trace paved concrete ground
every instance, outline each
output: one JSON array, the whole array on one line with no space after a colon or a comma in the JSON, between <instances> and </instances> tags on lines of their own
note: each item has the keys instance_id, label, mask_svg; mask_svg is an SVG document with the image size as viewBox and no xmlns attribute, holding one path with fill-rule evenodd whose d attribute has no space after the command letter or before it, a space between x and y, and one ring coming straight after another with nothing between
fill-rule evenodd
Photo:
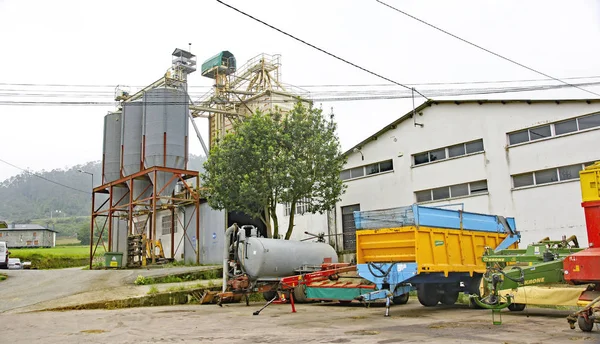
<instances>
[{"instance_id":1,"label":"paved concrete ground","mask_svg":"<svg viewBox=\"0 0 600 344\"><path fill-rule=\"evenodd\" d=\"M0 314L5 312L14 313L68 306L91 302L114 300L146 295L150 286L137 286L133 284L138 275L146 277L155 277L185 273L215 268L211 266L201 266L199 267L182 267L124 270L83 270L79 268L52 270L1 270L4 274L8 275L8 279L0 283ZM158 285L160 291L176 284L168 284L168 286Z\"/></svg>"},{"instance_id":2,"label":"paved concrete ground","mask_svg":"<svg viewBox=\"0 0 600 344\"><path fill-rule=\"evenodd\" d=\"M308 304L298 305L298 313L291 314L289 305L272 305L256 317L251 313L261 307L261 303L253 303L249 308L242 303L226 305L222 308L215 305L187 305L183 306L56 312L39 312L15 314L0 314L0 321L3 325L0 334L0 343L136 343L333 343L376 343L381 344L404 343L541 343L600 343L600 331L588 333L570 329L565 319L568 312L545 309L532 309L521 313L503 312L503 325L492 325L490 311L468 309L464 306L425 308L412 298L408 304L392 307L390 317L383 318L384 307L365 308L357 304L348 306L336 304Z\"/></svg>"}]
</instances>

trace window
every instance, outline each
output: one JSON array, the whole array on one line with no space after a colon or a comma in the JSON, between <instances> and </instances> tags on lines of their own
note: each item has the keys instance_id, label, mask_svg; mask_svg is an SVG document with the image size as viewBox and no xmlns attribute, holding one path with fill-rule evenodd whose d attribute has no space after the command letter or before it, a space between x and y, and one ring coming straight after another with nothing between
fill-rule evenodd
<instances>
[{"instance_id":1,"label":"window","mask_svg":"<svg viewBox=\"0 0 600 344\"><path fill-rule=\"evenodd\" d=\"M559 174L560 180L566 180L575 179L579 178L579 171L581 171L583 167L579 164L578 165L574 165L562 167L559 168Z\"/></svg>"},{"instance_id":2,"label":"window","mask_svg":"<svg viewBox=\"0 0 600 344\"><path fill-rule=\"evenodd\" d=\"M441 200L478 194L488 192L486 180L441 187L427 190L415 191L416 202L425 202L433 200Z\"/></svg>"},{"instance_id":3,"label":"window","mask_svg":"<svg viewBox=\"0 0 600 344\"><path fill-rule=\"evenodd\" d=\"M592 162L582 163L573 165L563 166L555 168L541 170L520 174L512 175L513 184L513 188L524 187L534 185L540 185L562 181L566 181L570 180L579 179L579 172L586 166L594 163Z\"/></svg>"},{"instance_id":4,"label":"window","mask_svg":"<svg viewBox=\"0 0 600 344\"><path fill-rule=\"evenodd\" d=\"M470 193L473 194L479 193L483 193L488 191L487 182L488 181L484 180L482 181L474 182L470 183Z\"/></svg>"},{"instance_id":5,"label":"window","mask_svg":"<svg viewBox=\"0 0 600 344\"><path fill-rule=\"evenodd\" d=\"M439 150L431 151L429 153L429 160L432 161L441 160L446 158L445 149L437 149Z\"/></svg>"},{"instance_id":6,"label":"window","mask_svg":"<svg viewBox=\"0 0 600 344\"><path fill-rule=\"evenodd\" d=\"M304 198L300 199L296 202L296 206L295 213L297 215L302 215L309 211L310 202L309 198ZM285 203L283 204L284 208L284 216L290 216L291 212L291 203Z\"/></svg>"},{"instance_id":7,"label":"window","mask_svg":"<svg viewBox=\"0 0 600 344\"><path fill-rule=\"evenodd\" d=\"M590 129L588 128L600 127L600 113L592 115L578 118L578 122L579 130Z\"/></svg>"},{"instance_id":8,"label":"window","mask_svg":"<svg viewBox=\"0 0 600 344\"><path fill-rule=\"evenodd\" d=\"M558 169L547 169L549 170L544 170L535 172L535 178L536 184L542 184L554 182L558 181L557 170Z\"/></svg>"},{"instance_id":9,"label":"window","mask_svg":"<svg viewBox=\"0 0 600 344\"><path fill-rule=\"evenodd\" d=\"M377 163L375 164L369 165L365 167L366 173L366 175L369 175L379 173L379 164Z\"/></svg>"},{"instance_id":10,"label":"window","mask_svg":"<svg viewBox=\"0 0 600 344\"><path fill-rule=\"evenodd\" d=\"M441 188L437 188L432 190L433 199L436 200L448 198L450 198L450 192L448 187L443 187Z\"/></svg>"},{"instance_id":11,"label":"window","mask_svg":"<svg viewBox=\"0 0 600 344\"><path fill-rule=\"evenodd\" d=\"M432 200L431 190L425 190L423 191L419 191L415 192L417 202L423 202Z\"/></svg>"},{"instance_id":12,"label":"window","mask_svg":"<svg viewBox=\"0 0 600 344\"><path fill-rule=\"evenodd\" d=\"M525 186L532 185L534 184L533 173L526 173L524 174L514 175L513 178L513 187L516 188Z\"/></svg>"},{"instance_id":13,"label":"window","mask_svg":"<svg viewBox=\"0 0 600 344\"><path fill-rule=\"evenodd\" d=\"M577 120L575 119L565 121L556 123L554 126L555 126L555 134L558 135L564 134L566 133L578 131Z\"/></svg>"},{"instance_id":14,"label":"window","mask_svg":"<svg viewBox=\"0 0 600 344\"><path fill-rule=\"evenodd\" d=\"M368 165L357 167L351 169L343 170L340 174L341 180L345 180L350 179L361 177L367 175L372 175L381 173L389 171L393 171L393 161L391 160L384 161Z\"/></svg>"},{"instance_id":15,"label":"window","mask_svg":"<svg viewBox=\"0 0 600 344\"><path fill-rule=\"evenodd\" d=\"M466 153L469 154L478 152L482 152L484 150L483 147L483 141L481 140L476 141L470 142L465 144L466 148Z\"/></svg>"},{"instance_id":16,"label":"window","mask_svg":"<svg viewBox=\"0 0 600 344\"><path fill-rule=\"evenodd\" d=\"M521 143L537 140L554 136L566 134L592 128L600 127L600 113L582 116L545 125L513 132L508 134L509 145L515 145Z\"/></svg>"},{"instance_id":17,"label":"window","mask_svg":"<svg viewBox=\"0 0 600 344\"><path fill-rule=\"evenodd\" d=\"M413 164L414 166L435 161L443 160L449 158L457 157L479 152L483 152L484 150L483 140L479 138L479 140L463 143L441 148L439 148L426 152L419 153L413 155Z\"/></svg>"},{"instance_id":18,"label":"window","mask_svg":"<svg viewBox=\"0 0 600 344\"><path fill-rule=\"evenodd\" d=\"M450 157L454 157L464 155L466 154L465 147L465 145L464 144L461 144L457 145L448 147L448 156Z\"/></svg>"},{"instance_id":19,"label":"window","mask_svg":"<svg viewBox=\"0 0 600 344\"><path fill-rule=\"evenodd\" d=\"M167 215L169 216L163 216L161 220L162 235L171 234L171 228L173 223L172 221L173 219L171 215ZM174 232L177 232L177 229L175 225L174 230Z\"/></svg>"},{"instance_id":20,"label":"window","mask_svg":"<svg viewBox=\"0 0 600 344\"><path fill-rule=\"evenodd\" d=\"M532 141L544 138L550 137L551 135L551 130L550 125L546 125L546 126L539 127L531 129L529 129L529 136Z\"/></svg>"},{"instance_id":21,"label":"window","mask_svg":"<svg viewBox=\"0 0 600 344\"><path fill-rule=\"evenodd\" d=\"M450 186L450 197L456 197L465 196L469 194L469 191L468 184L458 184L460 185L456 185Z\"/></svg>"},{"instance_id":22,"label":"window","mask_svg":"<svg viewBox=\"0 0 600 344\"><path fill-rule=\"evenodd\" d=\"M529 141L529 135L528 130L523 130L525 131L514 132L516 133L509 134L509 143L512 145L520 143Z\"/></svg>"}]
</instances>

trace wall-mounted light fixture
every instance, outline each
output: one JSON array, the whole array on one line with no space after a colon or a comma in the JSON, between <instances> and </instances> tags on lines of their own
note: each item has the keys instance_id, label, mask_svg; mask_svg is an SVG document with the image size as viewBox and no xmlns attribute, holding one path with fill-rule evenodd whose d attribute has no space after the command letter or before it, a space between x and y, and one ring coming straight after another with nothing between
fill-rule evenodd
<instances>
[{"instance_id":1,"label":"wall-mounted light fixture","mask_svg":"<svg viewBox=\"0 0 600 344\"><path fill-rule=\"evenodd\" d=\"M353 150L354 153L360 153L361 155L362 160L364 161L364 156L361 150L357 147L356 146Z\"/></svg>"}]
</instances>

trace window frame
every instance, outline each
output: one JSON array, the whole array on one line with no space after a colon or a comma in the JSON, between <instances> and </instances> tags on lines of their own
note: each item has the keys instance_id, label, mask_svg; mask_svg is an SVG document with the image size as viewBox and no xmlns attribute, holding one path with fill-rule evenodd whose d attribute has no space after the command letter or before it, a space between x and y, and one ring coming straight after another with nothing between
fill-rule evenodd
<instances>
[{"instance_id":1,"label":"window frame","mask_svg":"<svg viewBox=\"0 0 600 344\"><path fill-rule=\"evenodd\" d=\"M441 161L445 161L462 157L468 156L485 152L485 145L482 137L478 139L472 140L458 143L442 147L436 148L421 152L417 153L411 155L412 162L412 167L415 167L427 164ZM475 143L481 142L481 150L472 152L467 152L467 145ZM463 154L450 156L450 148L454 148L462 145ZM435 152L439 152L443 151L444 158L437 158L433 160L431 158L431 154ZM427 161L423 162L417 163L417 156L427 156Z\"/></svg>"},{"instance_id":2,"label":"window frame","mask_svg":"<svg viewBox=\"0 0 600 344\"><path fill-rule=\"evenodd\" d=\"M540 125L537 125L516 130L506 133L507 141L507 146L510 147L535 142L537 141L550 139L556 137L560 137L590 130L600 129L600 125L590 127L581 129L580 120L585 118L597 116L600 120L600 111L564 119L559 120ZM576 130L567 132L557 133L556 126L571 121L575 121L576 125ZM550 136L537 138L532 139L531 131L540 128L545 127L550 126ZM523 132L527 132L528 140L516 143L511 143L511 135L522 133Z\"/></svg>"},{"instance_id":3,"label":"window frame","mask_svg":"<svg viewBox=\"0 0 600 344\"><path fill-rule=\"evenodd\" d=\"M593 161L598 161L594 160L591 162L586 162L574 164L565 165L537 170L520 173L515 174L511 175L512 189L515 190L540 186L552 185L554 184L579 180L579 174L573 178L562 178L560 171L562 169L578 166L579 168L578 172L582 170L587 166L594 163ZM542 172L551 170L555 170L557 181L542 182L538 182L538 178L536 174ZM526 175L532 175L532 184L525 185L515 186L515 182L514 178L519 176L523 176Z\"/></svg>"},{"instance_id":4,"label":"window frame","mask_svg":"<svg viewBox=\"0 0 600 344\"><path fill-rule=\"evenodd\" d=\"M351 180L361 178L373 176L394 171L394 164L393 159L384 160L368 164L345 169L340 172L340 179L343 181ZM377 166L377 172L372 173L368 173L368 168L375 165ZM388 163L391 165L391 169L386 170L382 171L381 165ZM353 176L352 171L362 169L362 174L358 176ZM345 179L342 178L342 173L347 172L345 171L349 171L350 177Z\"/></svg>"},{"instance_id":5,"label":"window frame","mask_svg":"<svg viewBox=\"0 0 600 344\"><path fill-rule=\"evenodd\" d=\"M484 180L479 180L462 183L443 186L428 189L418 190L413 192L416 203L424 203L441 201L454 199L459 198L475 196L484 195L489 192L488 187L488 183L487 179L482 179ZM467 195L452 196L452 187L457 187L460 186L467 186ZM434 190L441 190L446 189L449 197L443 198L435 198L434 194ZM485 191L473 191L471 185L477 183L482 183L485 182L486 186ZM429 194L429 200L419 200L419 194L424 195L428 192Z\"/></svg>"}]
</instances>

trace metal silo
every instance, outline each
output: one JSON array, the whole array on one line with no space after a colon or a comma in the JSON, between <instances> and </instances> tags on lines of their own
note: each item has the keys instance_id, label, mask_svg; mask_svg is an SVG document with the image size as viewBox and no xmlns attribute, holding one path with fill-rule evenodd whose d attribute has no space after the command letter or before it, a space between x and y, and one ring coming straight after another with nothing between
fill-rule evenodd
<instances>
[{"instance_id":1,"label":"metal silo","mask_svg":"<svg viewBox=\"0 0 600 344\"><path fill-rule=\"evenodd\" d=\"M121 148L122 112L109 112L104 119L103 153L103 164L102 168L103 174L102 184L110 183L121 178L120 157ZM113 190L113 205L119 205L126 204L129 200L127 195L129 191L128 188L122 187L115 187Z\"/></svg>"},{"instance_id":2,"label":"metal silo","mask_svg":"<svg viewBox=\"0 0 600 344\"><path fill-rule=\"evenodd\" d=\"M180 169L186 168L187 158L188 118L189 105L186 92L178 89L170 88L156 88L145 93L143 98L144 104L144 121L143 132L145 145L144 150L144 168L159 166ZM157 172L157 180L153 180L157 190L162 190L161 195L170 195L175 186L176 180L165 186L173 174L164 172Z\"/></svg>"},{"instance_id":3,"label":"metal silo","mask_svg":"<svg viewBox=\"0 0 600 344\"><path fill-rule=\"evenodd\" d=\"M104 119L103 151L103 164L102 168L103 174L102 184L111 182L120 178L120 161L121 139L121 122L122 112L109 112Z\"/></svg>"},{"instance_id":4,"label":"metal silo","mask_svg":"<svg viewBox=\"0 0 600 344\"><path fill-rule=\"evenodd\" d=\"M121 134L121 158L122 163L121 168L123 176L128 176L141 170L142 152L143 105L142 102L124 102L123 107ZM139 199L141 194L150 185L147 181L135 179L134 188L132 192L134 199ZM150 186L141 197L146 198L150 196L152 191Z\"/></svg>"}]
</instances>

